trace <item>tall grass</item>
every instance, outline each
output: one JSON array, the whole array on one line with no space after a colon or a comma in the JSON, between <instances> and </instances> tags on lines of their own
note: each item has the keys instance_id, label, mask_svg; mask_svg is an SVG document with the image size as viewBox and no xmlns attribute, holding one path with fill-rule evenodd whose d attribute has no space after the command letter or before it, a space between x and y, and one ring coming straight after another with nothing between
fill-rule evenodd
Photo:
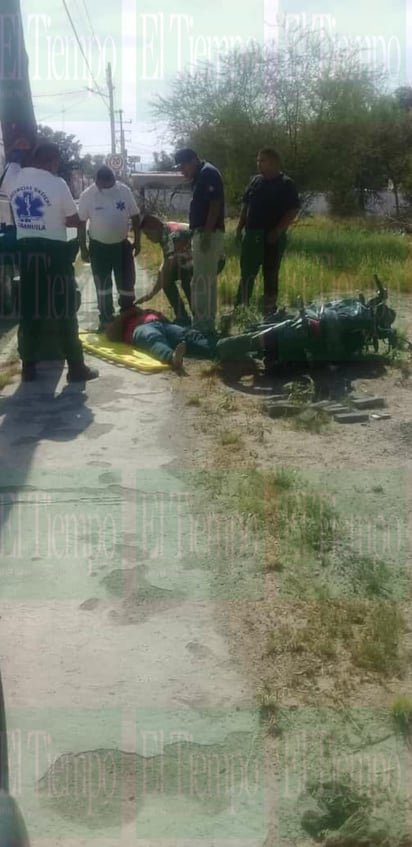
<instances>
[{"instance_id":1,"label":"tall grass","mask_svg":"<svg viewBox=\"0 0 412 847\"><path fill-rule=\"evenodd\" d=\"M291 306L295 305L298 297L303 297L305 302L331 296L351 296L359 290L369 290L373 285L373 277L376 273L390 287L392 303L396 300L396 295L412 291L412 241L409 237L385 230L378 222L352 221L337 221L330 218L314 217L300 221L290 229L287 247L280 273L280 300ZM226 246L227 264L220 278L220 298L223 303L232 301L239 277L239 249L235 243L233 223L229 223L226 235ZM261 280L258 276L252 306L256 305L262 292Z\"/></svg>"},{"instance_id":2,"label":"tall grass","mask_svg":"<svg viewBox=\"0 0 412 847\"><path fill-rule=\"evenodd\" d=\"M295 307L298 297L303 297L305 302L333 297L351 296L361 289L367 294L373 291L373 277L376 273L389 288L391 304L396 310L398 297L412 291L412 239L407 235L398 234L384 228L382 222L362 219L349 221L316 216L312 218L304 218L290 229L287 248L280 271L280 302ZM240 251L235 241L235 221L227 221L225 241L226 265L219 278L219 312L226 312L233 303L239 279L239 267ZM158 267L161 257L160 248L151 244L143 235L141 259L143 265L154 272ZM261 274L257 279L251 305L252 312L259 310L263 288Z\"/></svg>"}]
</instances>

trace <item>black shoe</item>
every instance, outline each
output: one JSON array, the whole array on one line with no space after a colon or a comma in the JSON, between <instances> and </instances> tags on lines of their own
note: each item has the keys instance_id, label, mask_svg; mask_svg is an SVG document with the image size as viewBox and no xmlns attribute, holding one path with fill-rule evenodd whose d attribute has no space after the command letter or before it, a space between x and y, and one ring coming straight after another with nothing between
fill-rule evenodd
<instances>
[{"instance_id":1,"label":"black shoe","mask_svg":"<svg viewBox=\"0 0 412 847\"><path fill-rule=\"evenodd\" d=\"M21 380L23 382L28 382L36 380L36 364L33 362L23 361L22 365Z\"/></svg>"},{"instance_id":2,"label":"black shoe","mask_svg":"<svg viewBox=\"0 0 412 847\"><path fill-rule=\"evenodd\" d=\"M99 374L98 370L93 368L89 368L85 363L79 363L77 364L69 365L69 368L67 376L67 380L69 383L76 382L83 382L91 380L98 378Z\"/></svg>"}]
</instances>

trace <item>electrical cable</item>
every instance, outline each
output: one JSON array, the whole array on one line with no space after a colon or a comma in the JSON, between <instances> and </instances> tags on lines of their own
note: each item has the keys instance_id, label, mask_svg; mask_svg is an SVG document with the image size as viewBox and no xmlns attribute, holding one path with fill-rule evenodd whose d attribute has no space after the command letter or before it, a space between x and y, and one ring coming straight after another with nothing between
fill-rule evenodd
<instances>
[{"instance_id":1,"label":"electrical cable","mask_svg":"<svg viewBox=\"0 0 412 847\"><path fill-rule=\"evenodd\" d=\"M86 0L82 0L84 8L85 8L86 14L93 37L97 42L97 39L93 26L88 10Z\"/></svg>"},{"instance_id":2,"label":"electrical cable","mask_svg":"<svg viewBox=\"0 0 412 847\"><path fill-rule=\"evenodd\" d=\"M65 108L65 112L69 112L78 107L80 104L84 102L84 98L83 97L72 103L71 103L69 107ZM45 121L51 118L56 118L57 121L57 113L55 110L54 112L43 117L38 119L38 123L41 124ZM61 110L59 110L59 115L61 112Z\"/></svg>"},{"instance_id":3,"label":"electrical cable","mask_svg":"<svg viewBox=\"0 0 412 847\"><path fill-rule=\"evenodd\" d=\"M108 104L105 99L104 95L103 95L91 69L86 55L85 53L69 10L67 5L66 0L62 0L63 4L65 10L80 50L90 74L91 79L96 87L97 92L100 96L109 112L110 114L110 110Z\"/></svg>"},{"instance_id":4,"label":"electrical cable","mask_svg":"<svg viewBox=\"0 0 412 847\"><path fill-rule=\"evenodd\" d=\"M82 93L85 90L82 88L83 89L78 89L71 91L67 91L57 92L45 94L34 94L32 95L33 99L39 98L59 96L59 97L63 97L71 95L78 94Z\"/></svg>"}]
</instances>

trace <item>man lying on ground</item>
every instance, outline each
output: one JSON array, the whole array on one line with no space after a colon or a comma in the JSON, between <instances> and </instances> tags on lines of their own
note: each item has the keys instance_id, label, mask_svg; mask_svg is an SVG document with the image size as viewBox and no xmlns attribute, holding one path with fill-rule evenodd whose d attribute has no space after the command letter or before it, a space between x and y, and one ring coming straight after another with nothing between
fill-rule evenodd
<instances>
[{"instance_id":1,"label":"man lying on ground","mask_svg":"<svg viewBox=\"0 0 412 847\"><path fill-rule=\"evenodd\" d=\"M180 370L183 365L183 360L186 353L194 357L209 359L214 357L214 350L210 342L198 331L180 326L170 321L161 313L153 309L142 310L135 305L128 310L120 314L106 329L106 334L110 341L121 341L150 354L157 359L170 365L176 370Z\"/></svg>"}]
</instances>

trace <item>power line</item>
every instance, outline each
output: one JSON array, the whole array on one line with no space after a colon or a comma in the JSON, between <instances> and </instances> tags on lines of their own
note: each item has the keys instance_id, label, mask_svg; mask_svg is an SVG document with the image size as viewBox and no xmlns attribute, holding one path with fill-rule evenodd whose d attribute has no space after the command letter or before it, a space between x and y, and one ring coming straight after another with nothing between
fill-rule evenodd
<instances>
[{"instance_id":1,"label":"power line","mask_svg":"<svg viewBox=\"0 0 412 847\"><path fill-rule=\"evenodd\" d=\"M94 144L83 144L82 142L82 148L90 150L105 149L109 150L110 146L110 144L109 143L105 144L98 144L100 145Z\"/></svg>"},{"instance_id":2,"label":"power line","mask_svg":"<svg viewBox=\"0 0 412 847\"><path fill-rule=\"evenodd\" d=\"M75 89L77 90L69 91L65 91L45 94L34 94L32 95L33 99L40 98L45 98L57 96L61 97L66 96L77 94L80 94L85 89Z\"/></svg>"},{"instance_id":3,"label":"power line","mask_svg":"<svg viewBox=\"0 0 412 847\"><path fill-rule=\"evenodd\" d=\"M96 41L97 41L97 39L89 13L86 0L83 0L83 4L89 24L92 34Z\"/></svg>"},{"instance_id":4,"label":"power line","mask_svg":"<svg viewBox=\"0 0 412 847\"><path fill-rule=\"evenodd\" d=\"M47 120L51 118L57 120L57 114L56 109L54 112L43 117L38 119L38 123L42 123ZM70 104L70 105L67 109L65 106L65 112L71 111L78 106L83 102L83 98L76 100L75 102ZM61 114L61 109L60 112Z\"/></svg>"},{"instance_id":5,"label":"power line","mask_svg":"<svg viewBox=\"0 0 412 847\"><path fill-rule=\"evenodd\" d=\"M102 99L105 104L106 108L108 108L107 104L103 95L90 67L88 60L82 46L73 21L71 16L67 5L66 0L62 0L64 8L68 17L71 26L77 42L79 46L80 50L90 74L91 79L92 79L95 86Z\"/></svg>"},{"instance_id":6,"label":"power line","mask_svg":"<svg viewBox=\"0 0 412 847\"><path fill-rule=\"evenodd\" d=\"M71 0L70 5L72 12L72 16L76 21L78 28L80 21L84 23L86 30L91 27L85 19L84 12L80 5L79 0ZM92 32L92 40L96 40L96 36L94 32ZM82 29L82 25L80 23L80 29Z\"/></svg>"}]
</instances>

